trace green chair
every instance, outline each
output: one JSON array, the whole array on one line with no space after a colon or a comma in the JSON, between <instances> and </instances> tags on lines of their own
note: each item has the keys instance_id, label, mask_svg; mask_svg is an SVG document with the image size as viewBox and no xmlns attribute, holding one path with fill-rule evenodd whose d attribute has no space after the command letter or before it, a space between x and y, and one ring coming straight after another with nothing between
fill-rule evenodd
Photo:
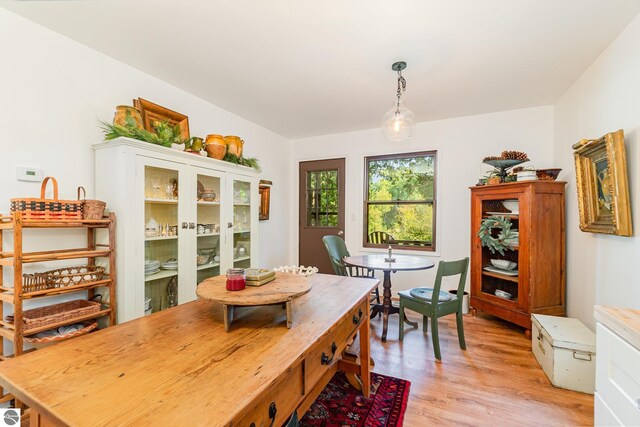
<instances>
[{"instance_id":1,"label":"green chair","mask_svg":"<svg viewBox=\"0 0 640 427\"><path fill-rule=\"evenodd\" d=\"M432 338L435 356L439 360L441 360L438 332L438 318L455 313L457 326L459 344L461 349L466 350L463 327L462 304L462 298L464 291L469 262L468 257L461 260L449 262L440 261L433 288L416 288L406 291L399 292L400 299L399 304L399 337L402 342L404 334L405 308L415 311L423 315L423 331L427 334L428 324L428 318L431 318L431 326ZM442 277L460 275L457 291L458 298L447 292L441 291Z\"/></svg>"},{"instance_id":2,"label":"green chair","mask_svg":"<svg viewBox=\"0 0 640 427\"><path fill-rule=\"evenodd\" d=\"M344 257L350 256L345 243L343 239L335 235L325 235L322 240L328 252L332 266L336 275L344 276L370 278L374 278L374 270L345 265L342 261ZM376 304L380 304L380 300L378 288L376 287L372 294L371 302L376 302Z\"/></svg>"},{"instance_id":3,"label":"green chair","mask_svg":"<svg viewBox=\"0 0 640 427\"><path fill-rule=\"evenodd\" d=\"M367 238L368 243L379 244L391 244L395 243L395 238L391 235L385 232L381 231L374 231L369 234Z\"/></svg>"}]
</instances>

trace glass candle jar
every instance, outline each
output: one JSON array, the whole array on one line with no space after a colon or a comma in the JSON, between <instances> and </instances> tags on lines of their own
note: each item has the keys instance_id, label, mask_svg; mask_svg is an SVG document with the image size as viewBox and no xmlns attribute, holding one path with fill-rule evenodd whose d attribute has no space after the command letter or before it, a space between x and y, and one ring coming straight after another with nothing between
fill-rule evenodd
<instances>
[{"instance_id":1,"label":"glass candle jar","mask_svg":"<svg viewBox=\"0 0 640 427\"><path fill-rule=\"evenodd\" d=\"M226 278L226 289L230 291L237 291L244 290L246 285L245 276L245 270L241 268L233 268L227 270Z\"/></svg>"}]
</instances>

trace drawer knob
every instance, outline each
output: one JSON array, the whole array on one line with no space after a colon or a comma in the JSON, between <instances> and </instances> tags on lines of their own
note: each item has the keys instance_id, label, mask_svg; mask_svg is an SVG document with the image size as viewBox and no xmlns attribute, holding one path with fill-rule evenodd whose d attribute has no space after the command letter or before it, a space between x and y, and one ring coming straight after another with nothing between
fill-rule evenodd
<instances>
[{"instance_id":1,"label":"drawer knob","mask_svg":"<svg viewBox=\"0 0 640 427\"><path fill-rule=\"evenodd\" d=\"M363 314L361 309L359 309L357 317L356 315L353 315L352 322L356 325L359 323L362 318L362 314Z\"/></svg>"},{"instance_id":2,"label":"drawer knob","mask_svg":"<svg viewBox=\"0 0 640 427\"><path fill-rule=\"evenodd\" d=\"M331 347L331 351L332 353L330 358L323 352L321 356L321 364L324 365L329 365L333 362L336 350L337 350L337 346L335 342L333 342Z\"/></svg>"},{"instance_id":3,"label":"drawer knob","mask_svg":"<svg viewBox=\"0 0 640 427\"><path fill-rule=\"evenodd\" d=\"M277 412L277 408L275 402L271 402L270 406L269 407L269 411L268 413L271 420L271 422L270 427L272 427L274 424Z\"/></svg>"}]
</instances>

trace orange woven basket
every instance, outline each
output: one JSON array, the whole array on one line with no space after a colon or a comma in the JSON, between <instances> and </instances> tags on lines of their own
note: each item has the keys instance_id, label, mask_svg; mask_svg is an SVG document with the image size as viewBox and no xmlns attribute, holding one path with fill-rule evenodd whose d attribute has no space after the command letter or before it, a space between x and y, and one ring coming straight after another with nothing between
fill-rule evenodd
<instances>
[{"instance_id":1,"label":"orange woven basket","mask_svg":"<svg viewBox=\"0 0 640 427\"><path fill-rule=\"evenodd\" d=\"M77 200L58 200L58 184L55 178L51 177L46 177L41 184L41 191L40 198L11 198L11 211L17 211L22 212L24 219L29 220L57 221L66 220L82 220L83 216L82 207L84 202ZM46 186L50 180L53 186L53 199L45 199Z\"/></svg>"},{"instance_id":2,"label":"orange woven basket","mask_svg":"<svg viewBox=\"0 0 640 427\"><path fill-rule=\"evenodd\" d=\"M23 312L23 323L26 330L38 328L51 325L94 313L100 312L101 307L101 303L87 300L74 300L66 302L33 309L27 310Z\"/></svg>"}]
</instances>

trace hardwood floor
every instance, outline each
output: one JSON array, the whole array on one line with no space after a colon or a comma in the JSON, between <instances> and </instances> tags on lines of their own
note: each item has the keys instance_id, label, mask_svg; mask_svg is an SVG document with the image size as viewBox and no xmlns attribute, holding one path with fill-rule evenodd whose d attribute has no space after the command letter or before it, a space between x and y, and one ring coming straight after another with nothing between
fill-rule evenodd
<instances>
[{"instance_id":1,"label":"hardwood floor","mask_svg":"<svg viewBox=\"0 0 640 427\"><path fill-rule=\"evenodd\" d=\"M553 387L538 364L530 350L531 344L520 328L480 312L475 318L469 314L464 317L467 351L459 349L454 316L447 316L439 320L439 330L442 362L437 362L434 356L430 335L423 335L421 317L407 310L409 320L419 320L419 330L406 325L404 342L398 341L398 315L390 316L387 343L381 343L382 322L380 317L371 321L371 352L375 363L374 372L411 380L411 389L404 426L452 425L510 425L548 426L553 425L593 425L593 396Z\"/></svg>"}]
</instances>

